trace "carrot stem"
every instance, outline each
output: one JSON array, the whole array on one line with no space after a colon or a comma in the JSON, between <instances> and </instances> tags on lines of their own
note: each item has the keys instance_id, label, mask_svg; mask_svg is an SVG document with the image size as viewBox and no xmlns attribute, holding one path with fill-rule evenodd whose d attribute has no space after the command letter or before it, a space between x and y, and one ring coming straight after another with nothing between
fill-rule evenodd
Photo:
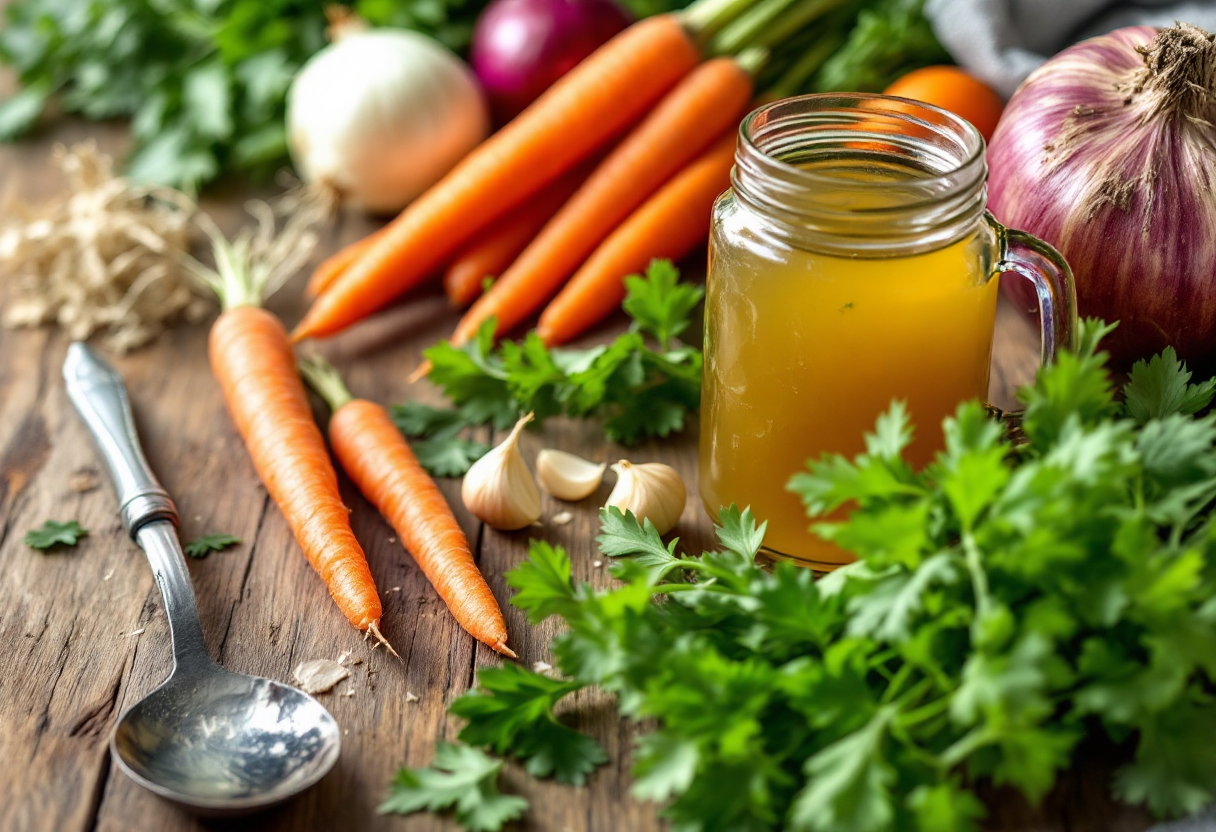
<instances>
[{"instance_id":1,"label":"carrot stem","mask_svg":"<svg viewBox=\"0 0 1216 832\"><path fill-rule=\"evenodd\" d=\"M307 384L324 400L331 411L336 411L354 398L344 383L340 373L334 365L321 356L308 356L298 359L297 368Z\"/></svg>"}]
</instances>

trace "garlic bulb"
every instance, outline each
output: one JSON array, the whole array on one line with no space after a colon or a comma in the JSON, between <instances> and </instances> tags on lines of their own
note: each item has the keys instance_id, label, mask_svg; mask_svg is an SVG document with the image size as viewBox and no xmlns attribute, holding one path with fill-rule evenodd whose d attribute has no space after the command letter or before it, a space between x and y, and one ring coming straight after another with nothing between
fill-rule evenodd
<instances>
[{"instance_id":1,"label":"garlic bulb","mask_svg":"<svg viewBox=\"0 0 1216 832\"><path fill-rule=\"evenodd\" d=\"M631 510L640 522L649 519L661 535L672 529L683 511L686 500L686 488L678 473L670 466L658 463L633 464L626 460L621 460L611 468L618 476L618 480L604 507L615 506L622 511Z\"/></svg>"},{"instance_id":2,"label":"garlic bulb","mask_svg":"<svg viewBox=\"0 0 1216 832\"><path fill-rule=\"evenodd\" d=\"M472 465L466 474L462 486L462 498L465 505L475 516L495 529L512 530L523 528L538 520L542 513L540 493L518 448L519 437L525 425L533 420L533 413L528 413L518 421L508 438Z\"/></svg>"},{"instance_id":3,"label":"garlic bulb","mask_svg":"<svg viewBox=\"0 0 1216 832\"><path fill-rule=\"evenodd\" d=\"M343 201L373 213L395 213L436 182L489 133L488 107L471 69L441 44L414 31L385 29L368 30L358 21L336 21L336 42L317 53L300 69L289 90L287 104L287 129L292 158L303 180L332 188Z\"/></svg>"},{"instance_id":4,"label":"garlic bulb","mask_svg":"<svg viewBox=\"0 0 1216 832\"><path fill-rule=\"evenodd\" d=\"M536 461L536 473L541 488L558 499L569 501L579 501L591 495L599 487L606 467L604 463L597 464L583 459L573 454L553 449L542 449L538 455Z\"/></svg>"}]
</instances>

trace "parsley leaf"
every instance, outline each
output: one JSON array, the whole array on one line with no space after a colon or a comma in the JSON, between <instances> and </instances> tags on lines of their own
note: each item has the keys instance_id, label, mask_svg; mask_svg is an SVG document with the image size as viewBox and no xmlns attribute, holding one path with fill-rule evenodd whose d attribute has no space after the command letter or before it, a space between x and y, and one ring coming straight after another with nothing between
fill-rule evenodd
<instances>
[{"instance_id":1,"label":"parsley leaf","mask_svg":"<svg viewBox=\"0 0 1216 832\"><path fill-rule=\"evenodd\" d=\"M478 688L460 697L451 704L449 712L468 721L458 738L471 745L488 747L501 754L511 753L525 761L525 770L537 777L553 776L561 782L581 786L588 775L607 760L602 748L591 738L560 723L552 710L559 700L583 688L584 684L556 679L531 671L514 664L507 664L497 668L482 668L478 673Z\"/></svg>"},{"instance_id":2,"label":"parsley leaf","mask_svg":"<svg viewBox=\"0 0 1216 832\"><path fill-rule=\"evenodd\" d=\"M452 809L459 824L469 832L497 832L507 823L522 816L529 804L524 798L499 793L497 782L503 763L490 757L478 749L444 742L437 745L432 766L416 769L402 768L390 786L390 795L378 808L379 813L411 814L423 810L438 812Z\"/></svg>"},{"instance_id":3,"label":"parsley leaf","mask_svg":"<svg viewBox=\"0 0 1216 832\"><path fill-rule=\"evenodd\" d=\"M705 294L702 287L679 283L679 272L669 260L653 260L647 270L645 278L639 275L631 275L624 278L627 296L622 305L625 312L632 317L638 330L649 334L656 338L664 350L669 349L671 340L681 334L690 324L689 316Z\"/></svg>"},{"instance_id":4,"label":"parsley leaf","mask_svg":"<svg viewBox=\"0 0 1216 832\"><path fill-rule=\"evenodd\" d=\"M76 545L80 538L87 536L88 531L76 521L60 522L47 519L42 526L27 532L24 538L25 545L40 550L47 550L57 546L71 547Z\"/></svg>"},{"instance_id":5,"label":"parsley leaf","mask_svg":"<svg viewBox=\"0 0 1216 832\"><path fill-rule=\"evenodd\" d=\"M1162 353L1153 357L1147 362L1143 360L1136 362L1131 371L1128 383L1123 387L1127 412L1141 426L1150 420L1176 414L1192 415L1206 408L1216 394L1216 377L1197 384L1190 384L1191 375L1172 347L1167 347Z\"/></svg>"},{"instance_id":6,"label":"parsley leaf","mask_svg":"<svg viewBox=\"0 0 1216 832\"><path fill-rule=\"evenodd\" d=\"M552 415L601 419L607 439L628 445L682 430L689 413L699 408L702 365L701 349L671 342L690 325L692 311L702 297L702 288L679 283L676 270L669 261L653 261L645 278L631 277L624 307L634 319L633 328L608 344L586 350L548 349L535 333L529 333L521 344L508 341L494 349L495 320L484 322L476 338L458 347L444 341L424 353L432 365L429 376L455 405L456 412L447 417L410 410L402 413L398 420L414 429L461 422L463 426L491 424L500 430L510 428L522 413L533 412L538 425ZM643 333L649 333L660 341L660 351L649 348Z\"/></svg>"},{"instance_id":7,"label":"parsley leaf","mask_svg":"<svg viewBox=\"0 0 1216 832\"><path fill-rule=\"evenodd\" d=\"M472 425L465 414L456 409L431 407L417 402L408 402L392 406L391 416L395 424L404 435L415 440L410 445L418 461L433 477L460 477L490 449L488 445L459 437L460 431Z\"/></svg>"},{"instance_id":8,"label":"parsley leaf","mask_svg":"<svg viewBox=\"0 0 1216 832\"><path fill-rule=\"evenodd\" d=\"M665 545L652 522L647 517L641 525L631 510L623 512L616 506L609 506L600 509L601 532L596 539L602 553L611 558L632 556L632 562L646 568L653 579L657 580L682 565L682 560L676 552L678 538Z\"/></svg>"},{"instance_id":9,"label":"parsley leaf","mask_svg":"<svg viewBox=\"0 0 1216 832\"><path fill-rule=\"evenodd\" d=\"M186 543L183 548L185 554L192 558L204 558L211 552L217 552L241 543L240 539L228 534L219 533L206 535Z\"/></svg>"},{"instance_id":10,"label":"parsley leaf","mask_svg":"<svg viewBox=\"0 0 1216 832\"><path fill-rule=\"evenodd\" d=\"M462 477L474 463L488 452L489 446L483 443L455 438L417 440L410 445L419 463L435 477Z\"/></svg>"}]
</instances>

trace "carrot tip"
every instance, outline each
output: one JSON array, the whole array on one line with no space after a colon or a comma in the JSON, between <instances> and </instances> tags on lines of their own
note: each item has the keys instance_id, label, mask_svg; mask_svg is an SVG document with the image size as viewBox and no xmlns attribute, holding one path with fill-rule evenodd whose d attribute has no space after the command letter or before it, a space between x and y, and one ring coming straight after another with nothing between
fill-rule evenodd
<instances>
[{"instance_id":1,"label":"carrot tip","mask_svg":"<svg viewBox=\"0 0 1216 832\"><path fill-rule=\"evenodd\" d=\"M505 639L504 641L498 643L491 646L493 649L501 654L513 659L518 659L518 655L506 645Z\"/></svg>"},{"instance_id":2,"label":"carrot tip","mask_svg":"<svg viewBox=\"0 0 1216 832\"><path fill-rule=\"evenodd\" d=\"M408 383L412 384L426 377L429 373L432 367L430 360L424 360L407 378Z\"/></svg>"},{"instance_id":3,"label":"carrot tip","mask_svg":"<svg viewBox=\"0 0 1216 832\"><path fill-rule=\"evenodd\" d=\"M372 621L369 625L367 631L375 638L378 643L383 645L392 655L400 659L401 657L387 640L381 633L378 626L378 621Z\"/></svg>"}]
</instances>

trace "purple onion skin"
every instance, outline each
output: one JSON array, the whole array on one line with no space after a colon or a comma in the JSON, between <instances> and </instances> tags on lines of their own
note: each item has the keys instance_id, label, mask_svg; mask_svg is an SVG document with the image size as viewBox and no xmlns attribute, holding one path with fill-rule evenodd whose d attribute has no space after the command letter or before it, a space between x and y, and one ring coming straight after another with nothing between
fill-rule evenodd
<instances>
[{"instance_id":1,"label":"purple onion skin","mask_svg":"<svg viewBox=\"0 0 1216 832\"><path fill-rule=\"evenodd\" d=\"M1029 77L1009 101L988 149L990 211L1005 225L1032 233L1059 249L1075 272L1079 313L1120 323L1103 345L1120 367L1173 345L1183 358L1198 359L1216 347L1216 133L1211 110L1195 114L1208 119L1207 126L1185 118L1197 106L1211 108L1211 104L1165 102L1160 87L1134 88L1137 76L1146 77L1146 57L1135 50L1151 46L1159 32L1151 27L1129 27L1075 45L1057 55ZM1002 279L1003 288L1022 308L1038 312L1029 282L1012 275ZM1214 81L1209 75L1203 82L1210 89Z\"/></svg>"},{"instance_id":2,"label":"purple onion skin","mask_svg":"<svg viewBox=\"0 0 1216 832\"><path fill-rule=\"evenodd\" d=\"M469 61L488 96L496 123L505 123L525 108L563 75L632 22L630 14L612 0L496 0L485 9L475 25Z\"/></svg>"}]
</instances>

